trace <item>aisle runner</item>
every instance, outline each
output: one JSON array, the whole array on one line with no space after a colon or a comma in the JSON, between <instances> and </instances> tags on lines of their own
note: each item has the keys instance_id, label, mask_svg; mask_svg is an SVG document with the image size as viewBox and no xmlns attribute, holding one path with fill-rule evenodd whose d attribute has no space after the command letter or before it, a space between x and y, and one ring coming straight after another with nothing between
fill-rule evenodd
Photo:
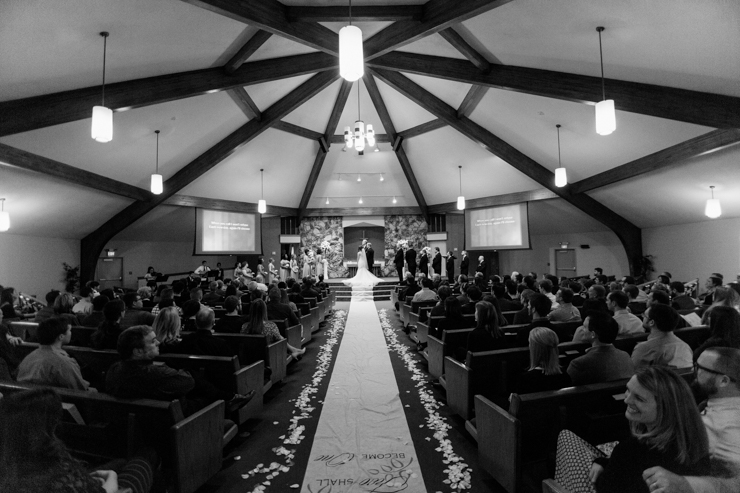
<instances>
[{"instance_id":1,"label":"aisle runner","mask_svg":"<svg viewBox=\"0 0 740 493\"><path fill-rule=\"evenodd\" d=\"M374 302L368 301L356 301L353 296L346 325L320 418L302 488L303 493L332 493L359 492L392 493L396 492L425 493L424 483L404 412L387 348Z\"/></svg>"}]
</instances>

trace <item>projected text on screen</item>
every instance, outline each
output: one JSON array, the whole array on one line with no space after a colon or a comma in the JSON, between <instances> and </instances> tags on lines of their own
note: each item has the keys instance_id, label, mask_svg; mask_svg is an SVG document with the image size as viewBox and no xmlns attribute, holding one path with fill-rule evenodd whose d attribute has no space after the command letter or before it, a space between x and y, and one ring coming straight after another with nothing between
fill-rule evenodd
<instances>
[{"instance_id":1,"label":"projected text on screen","mask_svg":"<svg viewBox=\"0 0 740 493\"><path fill-rule=\"evenodd\" d=\"M481 248L486 249L529 248L529 243L527 213L526 203L466 211L467 221L467 232L468 240L467 248L472 249Z\"/></svg>"},{"instance_id":2,"label":"projected text on screen","mask_svg":"<svg viewBox=\"0 0 740 493\"><path fill-rule=\"evenodd\" d=\"M220 253L233 252L246 253L255 251L257 238L255 219L255 214L201 209L199 213L198 228L199 250L205 253Z\"/></svg>"}]
</instances>

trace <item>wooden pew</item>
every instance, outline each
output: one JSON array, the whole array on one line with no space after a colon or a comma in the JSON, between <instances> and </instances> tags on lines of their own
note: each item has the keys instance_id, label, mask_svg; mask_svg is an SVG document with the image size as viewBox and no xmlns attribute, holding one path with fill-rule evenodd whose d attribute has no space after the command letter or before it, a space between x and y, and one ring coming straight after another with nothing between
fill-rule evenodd
<instances>
[{"instance_id":1,"label":"wooden pew","mask_svg":"<svg viewBox=\"0 0 740 493\"><path fill-rule=\"evenodd\" d=\"M444 372L444 358L452 354L457 347L467 344L467 338L469 334L473 329L462 329L456 330L444 331L441 340L431 336L428 337L428 345L425 351L422 353L428 362L428 372L435 378L439 378Z\"/></svg>"},{"instance_id":2,"label":"wooden pew","mask_svg":"<svg viewBox=\"0 0 740 493\"><path fill-rule=\"evenodd\" d=\"M58 430L60 437L73 452L110 459L131 456L142 442L151 444L156 448L172 481L168 488L178 493L192 493L204 484L222 468L223 447L237 433L236 426L224 432L224 401L218 401L185 418L179 400L169 402L144 399L119 399L105 394L57 388L57 392L65 404L73 405L85 424L63 422ZM40 387L36 385L11 382L0 382L0 392L6 395Z\"/></svg>"},{"instance_id":3,"label":"wooden pew","mask_svg":"<svg viewBox=\"0 0 740 493\"><path fill-rule=\"evenodd\" d=\"M300 324L288 327L288 319L282 320L270 320L277 325L281 335L287 339L287 343L293 347L300 349L302 344L302 328Z\"/></svg>"},{"instance_id":4,"label":"wooden pew","mask_svg":"<svg viewBox=\"0 0 740 493\"><path fill-rule=\"evenodd\" d=\"M38 322L17 321L9 322L9 331L12 335L16 337L21 337L25 341L30 340L35 341L38 327Z\"/></svg>"},{"instance_id":5,"label":"wooden pew","mask_svg":"<svg viewBox=\"0 0 740 493\"><path fill-rule=\"evenodd\" d=\"M413 341L417 343L421 342L415 332L418 330L418 325L422 322L428 321L429 313L437 303L437 301L426 301L424 302L412 302L411 307L411 311L409 314L409 330L410 328L409 336Z\"/></svg>"},{"instance_id":6,"label":"wooden pew","mask_svg":"<svg viewBox=\"0 0 740 493\"><path fill-rule=\"evenodd\" d=\"M508 325L513 325L515 315L516 315L517 311L503 311L502 314L506 320Z\"/></svg>"}]
</instances>

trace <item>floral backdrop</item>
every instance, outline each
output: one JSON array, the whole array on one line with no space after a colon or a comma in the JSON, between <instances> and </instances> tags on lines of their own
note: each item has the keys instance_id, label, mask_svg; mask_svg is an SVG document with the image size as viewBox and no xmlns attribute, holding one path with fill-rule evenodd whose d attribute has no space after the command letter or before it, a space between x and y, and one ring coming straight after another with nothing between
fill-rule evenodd
<instances>
[{"instance_id":1,"label":"floral backdrop","mask_svg":"<svg viewBox=\"0 0 740 493\"><path fill-rule=\"evenodd\" d=\"M302 219L300 227L301 249L308 247L314 249L319 248L326 241L329 245L329 249L321 252L328 263L328 278L340 278L347 277L348 271L343 265L344 249L344 239L342 223L342 217L338 216L336 217L308 217Z\"/></svg>"}]
</instances>

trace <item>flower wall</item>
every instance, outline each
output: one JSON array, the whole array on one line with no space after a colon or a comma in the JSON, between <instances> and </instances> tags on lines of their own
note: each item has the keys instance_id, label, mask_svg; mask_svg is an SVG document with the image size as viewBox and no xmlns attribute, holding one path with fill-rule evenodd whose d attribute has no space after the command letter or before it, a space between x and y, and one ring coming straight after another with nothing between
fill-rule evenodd
<instances>
[{"instance_id":1,"label":"flower wall","mask_svg":"<svg viewBox=\"0 0 740 493\"><path fill-rule=\"evenodd\" d=\"M325 251L321 250L324 257L328 262L328 278L340 278L347 277L348 271L343 265L344 251L344 237L342 223L342 217L307 217L302 219L300 227L301 249L308 247L314 250L326 242L329 244L329 249Z\"/></svg>"}]
</instances>

